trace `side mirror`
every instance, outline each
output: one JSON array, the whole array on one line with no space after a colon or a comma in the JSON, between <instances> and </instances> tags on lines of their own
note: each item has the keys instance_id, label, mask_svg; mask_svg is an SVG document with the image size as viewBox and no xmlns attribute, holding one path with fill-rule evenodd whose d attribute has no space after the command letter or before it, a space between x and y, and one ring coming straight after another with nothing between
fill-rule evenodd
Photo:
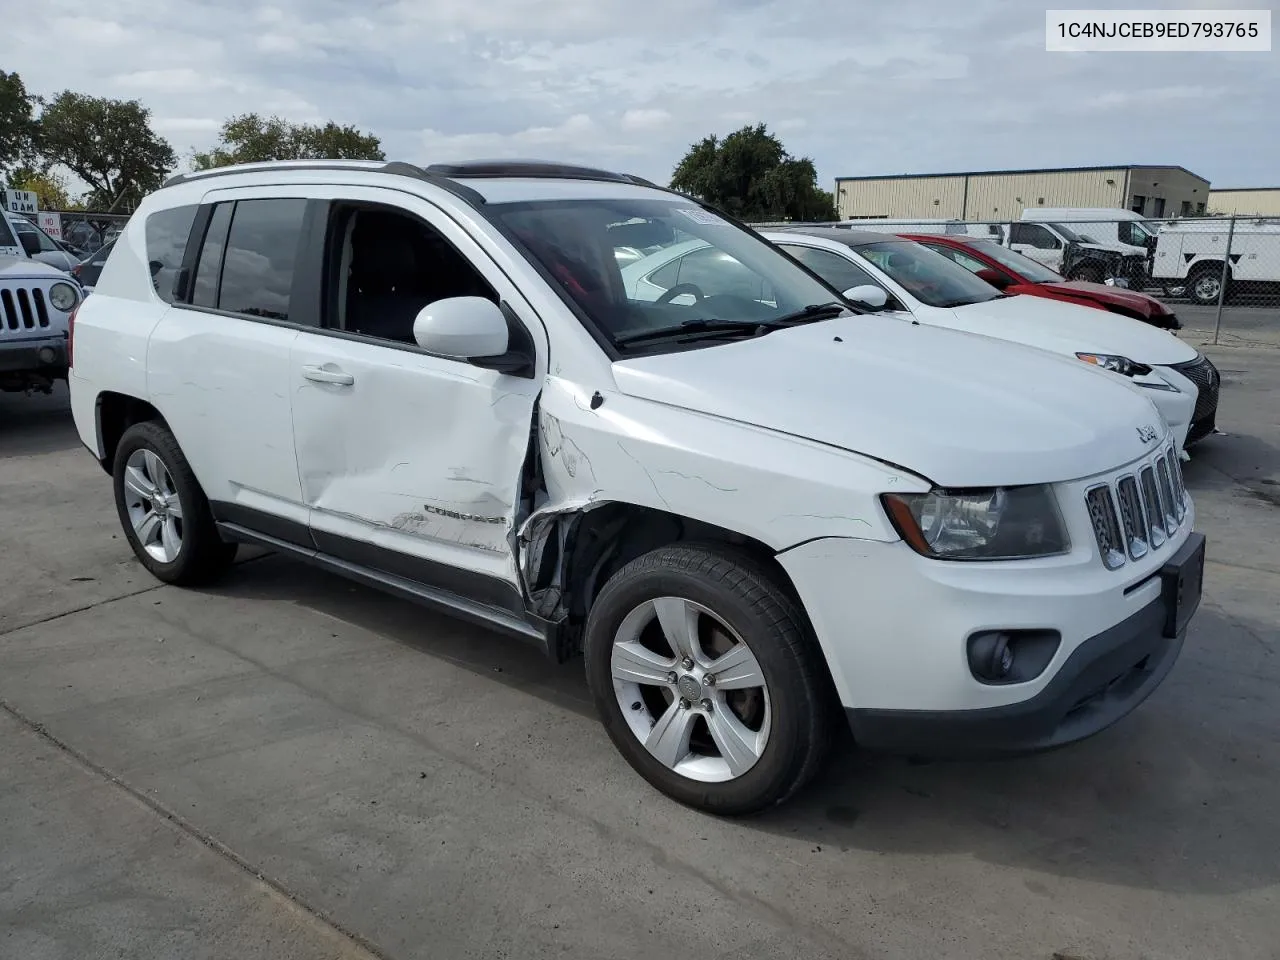
<instances>
[{"instance_id":1,"label":"side mirror","mask_svg":"<svg viewBox=\"0 0 1280 960\"><path fill-rule=\"evenodd\" d=\"M976 276L999 290L1003 290L1011 285L1011 279L1003 273L992 268L983 268L975 272Z\"/></svg>"},{"instance_id":2,"label":"side mirror","mask_svg":"<svg viewBox=\"0 0 1280 960\"><path fill-rule=\"evenodd\" d=\"M420 311L414 321L413 332L415 340L420 347L428 352L455 359L468 361L474 358L496 356L506 352L509 340L507 321L498 305L484 298L467 296L448 298L432 303Z\"/></svg>"},{"instance_id":3,"label":"side mirror","mask_svg":"<svg viewBox=\"0 0 1280 960\"><path fill-rule=\"evenodd\" d=\"M475 366L517 376L532 377L534 372L533 343L527 331L506 304L499 305L483 297L464 296L444 299L428 305L418 313L413 326L414 338L419 347L431 353L470 363Z\"/></svg>"},{"instance_id":4,"label":"side mirror","mask_svg":"<svg viewBox=\"0 0 1280 960\"><path fill-rule=\"evenodd\" d=\"M864 284L845 290L842 295L847 299L870 310L879 310L884 308L888 302L887 292L878 286L870 284Z\"/></svg>"},{"instance_id":5,"label":"side mirror","mask_svg":"<svg viewBox=\"0 0 1280 960\"><path fill-rule=\"evenodd\" d=\"M41 252L41 246L38 237L30 233L24 231L19 234L20 243L23 249L29 257L34 257Z\"/></svg>"}]
</instances>

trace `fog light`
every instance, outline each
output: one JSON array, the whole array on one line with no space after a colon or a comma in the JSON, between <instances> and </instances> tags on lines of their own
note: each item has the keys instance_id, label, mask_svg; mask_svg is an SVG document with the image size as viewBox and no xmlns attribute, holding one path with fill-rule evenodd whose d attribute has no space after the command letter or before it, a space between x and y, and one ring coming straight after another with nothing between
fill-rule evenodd
<instances>
[{"instance_id":1,"label":"fog light","mask_svg":"<svg viewBox=\"0 0 1280 960\"><path fill-rule=\"evenodd\" d=\"M53 364L56 359L56 353L51 347L43 347L38 350L37 356L40 362L44 364Z\"/></svg>"},{"instance_id":2,"label":"fog light","mask_svg":"<svg viewBox=\"0 0 1280 960\"><path fill-rule=\"evenodd\" d=\"M1013 666L1014 655L1008 641L1008 636L1003 633L986 633L973 638L969 645L968 656L971 670L977 678L991 682L999 682L1008 676Z\"/></svg>"},{"instance_id":3,"label":"fog light","mask_svg":"<svg viewBox=\"0 0 1280 960\"><path fill-rule=\"evenodd\" d=\"M1061 635L1055 630L1012 629L983 631L970 636L967 641L966 650L969 669L976 680L986 685L1001 685L1027 682L1041 675L1053 659L1061 643Z\"/></svg>"}]
</instances>

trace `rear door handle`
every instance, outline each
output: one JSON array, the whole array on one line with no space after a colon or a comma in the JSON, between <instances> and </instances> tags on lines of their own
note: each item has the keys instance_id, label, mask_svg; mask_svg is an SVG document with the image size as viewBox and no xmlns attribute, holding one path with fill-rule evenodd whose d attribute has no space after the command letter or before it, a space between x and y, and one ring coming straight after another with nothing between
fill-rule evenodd
<instances>
[{"instance_id":1,"label":"rear door handle","mask_svg":"<svg viewBox=\"0 0 1280 960\"><path fill-rule=\"evenodd\" d=\"M302 374L305 379L315 382L342 385L353 385L355 381L354 376L337 369L330 369L316 365L303 365Z\"/></svg>"}]
</instances>

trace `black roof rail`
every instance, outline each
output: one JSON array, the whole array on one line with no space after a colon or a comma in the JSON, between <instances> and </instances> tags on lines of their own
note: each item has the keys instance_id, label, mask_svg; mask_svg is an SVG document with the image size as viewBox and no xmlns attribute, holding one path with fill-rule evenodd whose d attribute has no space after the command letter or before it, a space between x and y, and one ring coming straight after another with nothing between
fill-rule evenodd
<instances>
[{"instance_id":1,"label":"black roof rail","mask_svg":"<svg viewBox=\"0 0 1280 960\"><path fill-rule=\"evenodd\" d=\"M480 193L437 173L433 173L403 161L352 161L319 159L299 161L265 161L176 174L165 180L161 186L166 187L191 181L241 173L259 171L266 172L286 170L321 171L361 171L411 177L433 183L473 205L483 205L485 201Z\"/></svg>"},{"instance_id":2,"label":"black roof rail","mask_svg":"<svg viewBox=\"0 0 1280 960\"><path fill-rule=\"evenodd\" d=\"M187 182L256 171L266 172L292 170L313 171L360 171L405 176L432 183L474 206L484 206L485 199L479 192L455 180L459 179L518 178L572 179L631 184L670 192L674 192L641 177L582 166L535 160L477 160L450 164L442 163L422 167L402 161L363 161L319 159L288 161L264 161L175 174L164 181L162 186L167 187Z\"/></svg>"},{"instance_id":3,"label":"black roof rail","mask_svg":"<svg viewBox=\"0 0 1280 960\"><path fill-rule=\"evenodd\" d=\"M497 159L433 164L426 167L425 172L451 178L534 178L586 180L623 183L631 182L631 178L627 175L590 167L539 160L515 160Z\"/></svg>"}]
</instances>

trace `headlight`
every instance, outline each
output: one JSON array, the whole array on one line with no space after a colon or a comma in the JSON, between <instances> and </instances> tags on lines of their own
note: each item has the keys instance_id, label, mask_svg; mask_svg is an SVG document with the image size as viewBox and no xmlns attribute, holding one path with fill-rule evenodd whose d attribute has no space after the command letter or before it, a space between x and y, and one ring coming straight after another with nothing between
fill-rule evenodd
<instances>
[{"instance_id":1,"label":"headlight","mask_svg":"<svg viewBox=\"0 0 1280 960\"><path fill-rule=\"evenodd\" d=\"M62 312L68 312L74 307L79 298L75 288L70 284L63 282L56 282L49 288L49 299L54 308Z\"/></svg>"},{"instance_id":2,"label":"headlight","mask_svg":"<svg viewBox=\"0 0 1280 960\"><path fill-rule=\"evenodd\" d=\"M1069 549L1069 540L1052 492L1048 485L956 491L934 490L928 493L882 494L881 500L894 526L906 542L917 552L929 558L959 560L1007 560L1049 556L1064 553Z\"/></svg>"},{"instance_id":3,"label":"headlight","mask_svg":"<svg viewBox=\"0 0 1280 960\"><path fill-rule=\"evenodd\" d=\"M1115 355L1084 353L1077 352L1076 355L1078 359L1128 377L1142 376L1151 372L1151 368L1143 364L1137 363L1123 356Z\"/></svg>"}]
</instances>

